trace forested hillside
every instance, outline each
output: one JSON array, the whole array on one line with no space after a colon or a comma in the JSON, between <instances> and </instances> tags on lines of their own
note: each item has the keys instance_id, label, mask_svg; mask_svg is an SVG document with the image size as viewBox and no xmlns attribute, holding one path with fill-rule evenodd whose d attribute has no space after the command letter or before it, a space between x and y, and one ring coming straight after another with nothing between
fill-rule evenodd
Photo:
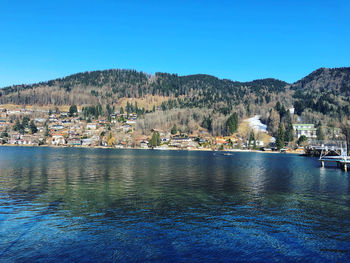
<instances>
[{"instance_id":1,"label":"forested hillside","mask_svg":"<svg viewBox=\"0 0 350 263\"><path fill-rule=\"evenodd\" d=\"M322 68L313 72L309 75L292 85L291 89L295 91L294 96L295 104L294 102L296 113L299 115L306 111L321 114L339 120L350 115L350 68L340 68L332 69Z\"/></svg>"},{"instance_id":2,"label":"forested hillside","mask_svg":"<svg viewBox=\"0 0 350 263\"><path fill-rule=\"evenodd\" d=\"M168 102L163 103L162 107L163 109L195 107L204 108L212 108L225 114L230 113L235 106L243 105L251 112L250 106L256 105L261 106L281 99L288 104L292 102L289 96L279 96L286 91L287 82L271 79L256 80L251 82L236 82L229 80L222 80L212 76L206 75L199 75L179 76L174 74L158 73L152 76L144 73L131 70L106 70L104 71L99 71L80 73L63 78L35 84L31 85L17 85L5 88L1 90L0 103L48 105L69 105L74 104L78 105L105 104L117 105L120 98L141 98L147 95L157 95L170 98Z\"/></svg>"},{"instance_id":3,"label":"forested hillside","mask_svg":"<svg viewBox=\"0 0 350 263\"><path fill-rule=\"evenodd\" d=\"M107 115L113 111L118 111L127 106L143 117L138 122L140 128L146 130L155 127L166 128L170 130L174 123L184 130L191 132L204 128L214 135L227 133L227 123L229 116L236 112L239 120L259 113L263 122L269 125L272 134L277 133L278 125L281 121L288 127L291 122L298 120L297 116L289 116L285 114L286 110L294 106L296 114L300 117L299 121L334 127L339 127L341 122L350 116L350 68L339 68L331 69L321 68L293 84L271 78L244 82L233 81L202 74L183 76L179 76L175 74L159 73L152 75L132 70L108 70L79 73L62 78L30 85L16 85L0 89L0 104L34 105L53 107L63 105L77 105L89 110L98 105L101 114ZM143 100L143 105L139 102Z\"/></svg>"}]
</instances>

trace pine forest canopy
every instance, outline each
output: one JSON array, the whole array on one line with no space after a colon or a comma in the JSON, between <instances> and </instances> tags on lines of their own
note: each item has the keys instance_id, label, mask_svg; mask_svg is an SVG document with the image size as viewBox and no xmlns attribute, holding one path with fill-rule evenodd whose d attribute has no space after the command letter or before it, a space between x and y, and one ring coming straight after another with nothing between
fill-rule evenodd
<instances>
[{"instance_id":1,"label":"pine forest canopy","mask_svg":"<svg viewBox=\"0 0 350 263\"><path fill-rule=\"evenodd\" d=\"M197 74L199 75L179 76L174 74L158 73L152 76L144 73L131 70L106 70L81 73L76 74L63 78L30 85L17 85L1 89L0 103L6 103L34 105L87 105L100 103L103 104L112 104L121 98L138 98L148 95L159 95L176 99L176 103L183 107L213 107L220 103L224 104L223 110L230 110L233 106L244 102L248 102L262 104L271 101L271 94L277 94L285 91L286 84L288 83L274 79L269 79L257 80L250 82L236 82L228 80L221 80L213 76ZM251 101L253 94L254 100ZM170 103L167 107L171 107Z\"/></svg>"}]
</instances>

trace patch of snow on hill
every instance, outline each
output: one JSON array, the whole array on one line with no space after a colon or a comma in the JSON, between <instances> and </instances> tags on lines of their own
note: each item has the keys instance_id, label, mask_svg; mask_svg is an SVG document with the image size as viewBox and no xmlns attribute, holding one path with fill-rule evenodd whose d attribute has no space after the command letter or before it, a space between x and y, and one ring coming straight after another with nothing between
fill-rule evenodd
<instances>
[{"instance_id":1,"label":"patch of snow on hill","mask_svg":"<svg viewBox=\"0 0 350 263\"><path fill-rule=\"evenodd\" d=\"M243 121L248 122L248 125L256 132L263 132L267 133L267 125L263 124L260 120L260 116L259 115L255 115L254 117L245 120Z\"/></svg>"}]
</instances>

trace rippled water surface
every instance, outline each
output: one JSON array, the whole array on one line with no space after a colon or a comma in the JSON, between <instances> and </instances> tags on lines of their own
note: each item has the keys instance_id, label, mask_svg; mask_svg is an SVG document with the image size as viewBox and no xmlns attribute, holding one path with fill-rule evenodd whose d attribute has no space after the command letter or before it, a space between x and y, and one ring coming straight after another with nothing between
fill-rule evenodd
<instances>
[{"instance_id":1,"label":"rippled water surface","mask_svg":"<svg viewBox=\"0 0 350 263\"><path fill-rule=\"evenodd\" d=\"M320 169L317 159L284 154L236 153L229 155L207 152L124 150L10 147L0 147L0 262L228 262L239 261L262 262L292 261L309 262L350 262L350 174L335 168Z\"/></svg>"}]
</instances>

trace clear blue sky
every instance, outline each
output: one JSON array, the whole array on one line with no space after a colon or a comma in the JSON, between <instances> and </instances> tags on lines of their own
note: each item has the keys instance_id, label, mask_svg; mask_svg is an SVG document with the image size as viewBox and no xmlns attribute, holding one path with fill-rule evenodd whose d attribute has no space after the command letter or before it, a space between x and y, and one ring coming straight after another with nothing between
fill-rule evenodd
<instances>
[{"instance_id":1,"label":"clear blue sky","mask_svg":"<svg viewBox=\"0 0 350 263\"><path fill-rule=\"evenodd\" d=\"M118 1L96 0L25 1L2 0L0 10L0 87L9 85L42 81L64 76L78 72L114 68L124 68L140 70L148 73L163 72L177 73L181 75L199 73L210 74L222 78L244 81L260 78L271 77L293 82L320 67L335 67L350 66L350 0L283 0L210 1L190 0L157 1L147 0Z\"/></svg>"}]
</instances>

